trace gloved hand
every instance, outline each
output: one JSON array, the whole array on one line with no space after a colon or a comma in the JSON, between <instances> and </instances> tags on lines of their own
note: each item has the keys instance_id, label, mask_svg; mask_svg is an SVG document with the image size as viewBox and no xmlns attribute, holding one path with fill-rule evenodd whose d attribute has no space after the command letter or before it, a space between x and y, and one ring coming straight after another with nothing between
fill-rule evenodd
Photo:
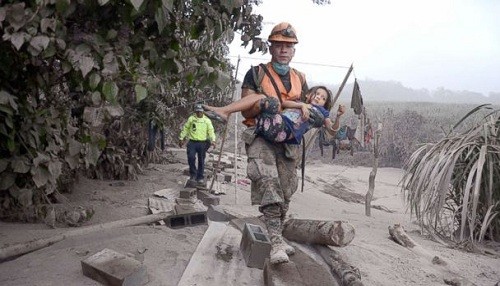
<instances>
[{"instance_id":1,"label":"gloved hand","mask_svg":"<svg viewBox=\"0 0 500 286\"><path fill-rule=\"evenodd\" d=\"M315 108L311 108L309 111L309 118L308 122L310 123L312 127L317 128L323 126L325 118L321 112Z\"/></svg>"},{"instance_id":2,"label":"gloved hand","mask_svg":"<svg viewBox=\"0 0 500 286\"><path fill-rule=\"evenodd\" d=\"M185 143L185 139L179 139L179 144L178 142L179 146L180 147L182 148L183 147Z\"/></svg>"}]
</instances>

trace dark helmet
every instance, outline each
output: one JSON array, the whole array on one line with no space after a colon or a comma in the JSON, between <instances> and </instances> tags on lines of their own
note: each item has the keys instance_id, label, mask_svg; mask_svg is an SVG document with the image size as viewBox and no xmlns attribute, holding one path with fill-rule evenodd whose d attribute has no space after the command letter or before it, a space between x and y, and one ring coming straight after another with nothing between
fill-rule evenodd
<instances>
[{"instance_id":1,"label":"dark helmet","mask_svg":"<svg viewBox=\"0 0 500 286\"><path fill-rule=\"evenodd\" d=\"M195 104L194 107L194 111L196 112L200 112L204 111L202 104Z\"/></svg>"}]
</instances>

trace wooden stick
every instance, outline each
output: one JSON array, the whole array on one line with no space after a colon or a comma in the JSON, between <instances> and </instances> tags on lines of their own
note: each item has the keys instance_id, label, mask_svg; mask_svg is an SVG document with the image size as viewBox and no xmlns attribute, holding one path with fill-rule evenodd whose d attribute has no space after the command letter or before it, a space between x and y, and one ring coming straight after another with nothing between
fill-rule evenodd
<instances>
[{"instance_id":1,"label":"wooden stick","mask_svg":"<svg viewBox=\"0 0 500 286\"><path fill-rule=\"evenodd\" d=\"M343 89L353 69L353 64L351 64L351 65L343 80L343 81L339 87L339 88L336 95L335 96L332 103L332 109L335 104Z\"/></svg>"},{"instance_id":2,"label":"wooden stick","mask_svg":"<svg viewBox=\"0 0 500 286\"><path fill-rule=\"evenodd\" d=\"M373 197L375 185L375 178L377 173L378 167L379 150L379 146L380 130L375 131L374 149L373 154L374 154L372 170L370 173L369 178L369 186L368 191L365 198L365 215L367 216L371 216L371 202Z\"/></svg>"},{"instance_id":3,"label":"wooden stick","mask_svg":"<svg viewBox=\"0 0 500 286\"><path fill-rule=\"evenodd\" d=\"M64 234L62 234L51 237L13 245L5 247L0 249L0 262L6 260L46 247L63 240L68 237L76 236L93 232L115 228L138 225L151 223L165 219L173 213L169 212L163 212L161 213L148 215L136 218L122 220L84 227L68 231Z\"/></svg>"},{"instance_id":4,"label":"wooden stick","mask_svg":"<svg viewBox=\"0 0 500 286\"><path fill-rule=\"evenodd\" d=\"M209 193L212 193L213 186L216 179L217 171L220 166L221 157L222 157L223 148L225 141L230 117L228 117L226 122L224 128L220 150L219 155L216 166L214 166L214 168L212 178L209 189L208 190ZM240 58L238 58L237 66L235 72L235 74L233 79L233 83L235 86L236 82L236 77L238 72L240 60ZM237 87L233 86L232 95L233 100L235 100L235 92L236 88ZM238 134L234 134L235 138ZM236 165L235 163L235 167L236 169Z\"/></svg>"}]
</instances>

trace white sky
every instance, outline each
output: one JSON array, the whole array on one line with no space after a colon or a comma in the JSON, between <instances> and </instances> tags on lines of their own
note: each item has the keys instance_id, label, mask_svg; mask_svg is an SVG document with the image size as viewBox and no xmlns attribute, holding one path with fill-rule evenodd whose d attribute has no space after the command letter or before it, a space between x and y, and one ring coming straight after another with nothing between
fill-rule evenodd
<instances>
[{"instance_id":1,"label":"white sky","mask_svg":"<svg viewBox=\"0 0 500 286\"><path fill-rule=\"evenodd\" d=\"M310 0L264 0L262 4L255 7L254 13L264 16L263 38L267 38L273 26L282 21L291 23L296 29L299 40L292 66L306 73L309 82L340 84L348 68L325 67L324 65L347 66L354 65L354 76L361 80L365 79L401 82L405 86L415 89L425 88L433 90L439 87L458 91L465 90L480 92L487 96L489 92L500 92L500 1L492 0L332 0L330 5L318 6ZM236 34L235 39L231 45L231 61L236 64L238 56L242 57L237 78L242 79L249 66L270 60L270 55L257 52L249 55L250 45L246 50L240 47L240 35ZM348 82L354 81L352 74Z\"/></svg>"}]
</instances>

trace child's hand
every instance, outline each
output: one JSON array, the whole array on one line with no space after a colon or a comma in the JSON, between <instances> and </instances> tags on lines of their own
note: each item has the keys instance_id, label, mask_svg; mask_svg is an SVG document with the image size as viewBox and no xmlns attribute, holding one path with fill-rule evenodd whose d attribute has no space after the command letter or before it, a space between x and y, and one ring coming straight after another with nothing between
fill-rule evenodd
<instances>
[{"instance_id":1,"label":"child's hand","mask_svg":"<svg viewBox=\"0 0 500 286\"><path fill-rule=\"evenodd\" d=\"M311 105L303 103L301 108L302 114L302 118L304 119L308 119L309 117L309 110L311 107Z\"/></svg>"},{"instance_id":2,"label":"child's hand","mask_svg":"<svg viewBox=\"0 0 500 286\"><path fill-rule=\"evenodd\" d=\"M337 116L340 116L344 114L345 112L345 106L343 105L339 105L337 113Z\"/></svg>"}]
</instances>

